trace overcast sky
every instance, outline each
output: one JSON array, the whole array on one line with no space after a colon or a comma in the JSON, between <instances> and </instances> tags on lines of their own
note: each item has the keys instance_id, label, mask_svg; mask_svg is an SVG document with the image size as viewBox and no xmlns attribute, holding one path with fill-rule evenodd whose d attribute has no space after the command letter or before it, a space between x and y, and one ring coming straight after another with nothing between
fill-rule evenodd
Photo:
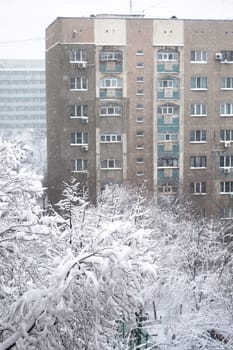
<instances>
[{"instance_id":1,"label":"overcast sky","mask_svg":"<svg viewBox=\"0 0 233 350\"><path fill-rule=\"evenodd\" d=\"M0 15L0 58L44 58L45 54L45 46L44 44L45 30L57 17L72 17L89 16L93 14L107 13L130 14L131 3L132 5L132 14L140 14L144 13L145 17L165 18L169 18L174 15L181 18L220 19L233 19L233 0L33 0L32 0L2 0Z\"/></svg>"}]
</instances>

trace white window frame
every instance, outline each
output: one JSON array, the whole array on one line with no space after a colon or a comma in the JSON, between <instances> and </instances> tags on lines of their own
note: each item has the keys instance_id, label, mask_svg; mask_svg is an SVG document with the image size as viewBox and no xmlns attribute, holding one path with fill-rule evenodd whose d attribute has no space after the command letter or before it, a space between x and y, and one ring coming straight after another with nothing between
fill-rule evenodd
<instances>
[{"instance_id":1,"label":"white window frame","mask_svg":"<svg viewBox=\"0 0 233 350\"><path fill-rule=\"evenodd\" d=\"M139 110L143 110L144 109L144 105L142 103L138 103L136 106L136 109Z\"/></svg>"},{"instance_id":2,"label":"white window frame","mask_svg":"<svg viewBox=\"0 0 233 350\"><path fill-rule=\"evenodd\" d=\"M82 62L86 63L87 61L87 51L84 49L71 49L70 52L70 63L78 63Z\"/></svg>"},{"instance_id":3,"label":"white window frame","mask_svg":"<svg viewBox=\"0 0 233 350\"><path fill-rule=\"evenodd\" d=\"M141 96L145 95L144 94L144 90L142 89L137 89L136 91L136 95Z\"/></svg>"},{"instance_id":4,"label":"white window frame","mask_svg":"<svg viewBox=\"0 0 233 350\"><path fill-rule=\"evenodd\" d=\"M221 80L221 90L233 90L233 77L222 77Z\"/></svg>"},{"instance_id":5,"label":"white window frame","mask_svg":"<svg viewBox=\"0 0 233 350\"><path fill-rule=\"evenodd\" d=\"M191 194L196 195L205 195L207 194L206 187L206 182L194 182L190 184L191 190Z\"/></svg>"},{"instance_id":6,"label":"white window frame","mask_svg":"<svg viewBox=\"0 0 233 350\"><path fill-rule=\"evenodd\" d=\"M144 131L142 130L137 130L136 132L136 136L139 137L144 137Z\"/></svg>"},{"instance_id":7,"label":"white window frame","mask_svg":"<svg viewBox=\"0 0 233 350\"><path fill-rule=\"evenodd\" d=\"M190 143L206 143L207 141L207 131L205 130L190 130Z\"/></svg>"},{"instance_id":8,"label":"white window frame","mask_svg":"<svg viewBox=\"0 0 233 350\"><path fill-rule=\"evenodd\" d=\"M233 168L233 155L220 155L220 160L219 158L220 164L219 162L220 168Z\"/></svg>"},{"instance_id":9,"label":"white window frame","mask_svg":"<svg viewBox=\"0 0 233 350\"><path fill-rule=\"evenodd\" d=\"M143 150L144 148L144 144L137 144L136 147L137 150Z\"/></svg>"},{"instance_id":10,"label":"white window frame","mask_svg":"<svg viewBox=\"0 0 233 350\"><path fill-rule=\"evenodd\" d=\"M117 61L122 60L122 51L101 51L100 54L100 61Z\"/></svg>"},{"instance_id":11,"label":"white window frame","mask_svg":"<svg viewBox=\"0 0 233 350\"><path fill-rule=\"evenodd\" d=\"M227 207L222 209L223 215L222 217L221 215L221 219L233 219L233 207Z\"/></svg>"},{"instance_id":12,"label":"white window frame","mask_svg":"<svg viewBox=\"0 0 233 350\"><path fill-rule=\"evenodd\" d=\"M88 89L88 79L85 77L72 77L70 80L70 91L87 91ZM74 87L71 86L73 85Z\"/></svg>"},{"instance_id":13,"label":"white window frame","mask_svg":"<svg viewBox=\"0 0 233 350\"><path fill-rule=\"evenodd\" d=\"M205 91L208 90L208 78L206 77L191 77L191 85L190 90L201 90Z\"/></svg>"},{"instance_id":14,"label":"white window frame","mask_svg":"<svg viewBox=\"0 0 233 350\"><path fill-rule=\"evenodd\" d=\"M140 176L138 177L143 176L144 176L144 171L139 169L138 171L137 169L136 176Z\"/></svg>"},{"instance_id":15,"label":"white window frame","mask_svg":"<svg viewBox=\"0 0 233 350\"><path fill-rule=\"evenodd\" d=\"M144 77L142 76L137 76L136 78L136 82L139 83L144 83Z\"/></svg>"},{"instance_id":16,"label":"white window frame","mask_svg":"<svg viewBox=\"0 0 233 350\"><path fill-rule=\"evenodd\" d=\"M168 104L164 104L166 105L162 105L158 107L158 113L164 115L164 114L167 115L178 115L178 107L174 105ZM161 108L161 113L160 111ZM177 112L176 110L177 108Z\"/></svg>"},{"instance_id":17,"label":"white window frame","mask_svg":"<svg viewBox=\"0 0 233 350\"><path fill-rule=\"evenodd\" d=\"M232 117L233 115L233 103L221 103L220 106L220 116L223 117L228 117L226 116Z\"/></svg>"},{"instance_id":18,"label":"white window frame","mask_svg":"<svg viewBox=\"0 0 233 350\"><path fill-rule=\"evenodd\" d=\"M178 79L172 78L162 78L164 79L159 79L158 82L158 89L177 89L179 85L179 83Z\"/></svg>"},{"instance_id":19,"label":"white window frame","mask_svg":"<svg viewBox=\"0 0 233 350\"><path fill-rule=\"evenodd\" d=\"M207 115L207 105L203 103L197 104L199 103L194 103L196 104L191 104L190 107L190 116L193 117L206 117Z\"/></svg>"},{"instance_id":20,"label":"white window frame","mask_svg":"<svg viewBox=\"0 0 233 350\"><path fill-rule=\"evenodd\" d=\"M178 52L166 50L164 51L159 51L157 54L157 60L160 61L177 61L178 57Z\"/></svg>"},{"instance_id":21,"label":"white window frame","mask_svg":"<svg viewBox=\"0 0 233 350\"><path fill-rule=\"evenodd\" d=\"M233 181L221 181L220 184L220 194L232 194L233 196Z\"/></svg>"},{"instance_id":22,"label":"white window frame","mask_svg":"<svg viewBox=\"0 0 233 350\"><path fill-rule=\"evenodd\" d=\"M88 145L88 133L86 132L72 132L71 135L71 140L70 144L73 145ZM74 142L72 142L72 139L74 139Z\"/></svg>"},{"instance_id":23,"label":"white window frame","mask_svg":"<svg viewBox=\"0 0 233 350\"><path fill-rule=\"evenodd\" d=\"M144 121L144 117L142 116L137 116L136 118L136 122L139 123L143 123Z\"/></svg>"},{"instance_id":24,"label":"white window frame","mask_svg":"<svg viewBox=\"0 0 233 350\"><path fill-rule=\"evenodd\" d=\"M207 167L207 156L190 156L190 169L206 169ZM195 164L200 164L200 166L196 166ZM198 158L199 160L197 163ZM192 165L193 162L193 166ZM193 158L193 161L192 160Z\"/></svg>"},{"instance_id":25,"label":"white window frame","mask_svg":"<svg viewBox=\"0 0 233 350\"><path fill-rule=\"evenodd\" d=\"M144 50L137 50L136 53L137 56L143 56L144 54Z\"/></svg>"},{"instance_id":26,"label":"white window frame","mask_svg":"<svg viewBox=\"0 0 233 350\"><path fill-rule=\"evenodd\" d=\"M122 169L121 166L121 162L120 160L112 159L105 159L107 160L102 160L101 163L101 170L117 170ZM106 165L107 166L103 166L105 161Z\"/></svg>"},{"instance_id":27,"label":"white window frame","mask_svg":"<svg viewBox=\"0 0 233 350\"><path fill-rule=\"evenodd\" d=\"M162 159L162 157L158 159L158 169L169 168L173 168L177 169L178 167L178 159L176 158L169 158L163 157ZM161 163L162 165L159 164Z\"/></svg>"},{"instance_id":28,"label":"white window frame","mask_svg":"<svg viewBox=\"0 0 233 350\"><path fill-rule=\"evenodd\" d=\"M178 135L177 133L169 132L159 132L158 135L158 141L161 142L167 142L178 141Z\"/></svg>"},{"instance_id":29,"label":"white window frame","mask_svg":"<svg viewBox=\"0 0 233 350\"><path fill-rule=\"evenodd\" d=\"M233 128L232 130L228 129L223 129L225 130L220 130L220 142L233 142ZM222 137L223 135L223 139Z\"/></svg>"},{"instance_id":30,"label":"white window frame","mask_svg":"<svg viewBox=\"0 0 233 350\"><path fill-rule=\"evenodd\" d=\"M115 134L117 133L113 134L108 133L104 134L101 134L100 137L100 142L103 143L121 143L122 141L122 135L120 134Z\"/></svg>"},{"instance_id":31,"label":"white window frame","mask_svg":"<svg viewBox=\"0 0 233 350\"><path fill-rule=\"evenodd\" d=\"M110 77L105 77L100 79L100 88L111 89L115 89L124 87L123 86L123 81L122 79L117 77L109 76Z\"/></svg>"},{"instance_id":32,"label":"white window frame","mask_svg":"<svg viewBox=\"0 0 233 350\"><path fill-rule=\"evenodd\" d=\"M139 164L143 164L144 162L144 161L143 157L137 157L136 159L136 163Z\"/></svg>"},{"instance_id":33,"label":"white window frame","mask_svg":"<svg viewBox=\"0 0 233 350\"><path fill-rule=\"evenodd\" d=\"M75 159L77 160L72 160L72 172L79 172L79 173L83 172L87 172L88 170L88 163L87 159ZM81 163L81 168L80 166Z\"/></svg>"},{"instance_id":34,"label":"white window frame","mask_svg":"<svg viewBox=\"0 0 233 350\"><path fill-rule=\"evenodd\" d=\"M111 105L105 105L101 106L99 112L101 117L102 116L122 116L122 110L123 112L122 106L117 105L113 105L109 104ZM102 113L105 108L106 112L107 113Z\"/></svg>"},{"instance_id":35,"label":"white window frame","mask_svg":"<svg viewBox=\"0 0 233 350\"><path fill-rule=\"evenodd\" d=\"M82 118L82 119L85 118L87 119L88 117L88 105L75 105L77 104L73 105L72 104L71 109L75 110L74 111L74 115L73 116L71 111L70 115L71 113L70 118L72 119L77 118L75 119Z\"/></svg>"},{"instance_id":36,"label":"white window frame","mask_svg":"<svg viewBox=\"0 0 233 350\"><path fill-rule=\"evenodd\" d=\"M207 63L207 51L205 50L191 50L191 63Z\"/></svg>"},{"instance_id":37,"label":"white window frame","mask_svg":"<svg viewBox=\"0 0 233 350\"><path fill-rule=\"evenodd\" d=\"M144 63L143 62L140 62L136 63L136 68L139 69L143 69L144 67Z\"/></svg>"}]
</instances>

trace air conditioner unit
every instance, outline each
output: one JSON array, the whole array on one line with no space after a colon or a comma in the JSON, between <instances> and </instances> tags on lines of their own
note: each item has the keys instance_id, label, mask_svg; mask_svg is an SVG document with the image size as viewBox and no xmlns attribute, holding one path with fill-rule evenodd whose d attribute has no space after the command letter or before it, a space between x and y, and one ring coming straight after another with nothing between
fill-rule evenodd
<instances>
[{"instance_id":1,"label":"air conditioner unit","mask_svg":"<svg viewBox=\"0 0 233 350\"><path fill-rule=\"evenodd\" d=\"M82 151L88 151L88 145L82 145L81 148Z\"/></svg>"},{"instance_id":2,"label":"air conditioner unit","mask_svg":"<svg viewBox=\"0 0 233 350\"><path fill-rule=\"evenodd\" d=\"M218 60L222 60L222 53L216 53L215 55L215 59Z\"/></svg>"},{"instance_id":3,"label":"air conditioner unit","mask_svg":"<svg viewBox=\"0 0 233 350\"><path fill-rule=\"evenodd\" d=\"M224 145L225 148L230 148L231 147L231 143L228 141L229 142L225 142Z\"/></svg>"},{"instance_id":4,"label":"air conditioner unit","mask_svg":"<svg viewBox=\"0 0 233 350\"><path fill-rule=\"evenodd\" d=\"M233 193L230 193L229 196L231 198L233 198Z\"/></svg>"},{"instance_id":5,"label":"air conditioner unit","mask_svg":"<svg viewBox=\"0 0 233 350\"><path fill-rule=\"evenodd\" d=\"M81 122L84 124L88 124L88 118L82 118Z\"/></svg>"},{"instance_id":6,"label":"air conditioner unit","mask_svg":"<svg viewBox=\"0 0 233 350\"><path fill-rule=\"evenodd\" d=\"M228 173L228 175L231 171L231 169L229 168L224 168L224 173Z\"/></svg>"},{"instance_id":7,"label":"air conditioner unit","mask_svg":"<svg viewBox=\"0 0 233 350\"><path fill-rule=\"evenodd\" d=\"M86 62L79 62L78 64L77 62L77 67L80 68L86 68L87 64Z\"/></svg>"}]
</instances>

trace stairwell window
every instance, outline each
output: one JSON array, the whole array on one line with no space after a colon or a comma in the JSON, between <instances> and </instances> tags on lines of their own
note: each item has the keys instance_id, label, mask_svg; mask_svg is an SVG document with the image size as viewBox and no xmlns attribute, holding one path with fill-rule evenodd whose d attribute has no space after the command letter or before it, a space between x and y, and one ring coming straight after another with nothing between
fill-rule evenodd
<instances>
[{"instance_id":1,"label":"stairwell window","mask_svg":"<svg viewBox=\"0 0 233 350\"><path fill-rule=\"evenodd\" d=\"M207 77L191 77L191 90L206 90L208 89L208 85L207 84L208 80Z\"/></svg>"},{"instance_id":2,"label":"stairwell window","mask_svg":"<svg viewBox=\"0 0 233 350\"><path fill-rule=\"evenodd\" d=\"M88 82L86 77L75 77L70 79L70 90L87 91L88 87Z\"/></svg>"}]
</instances>

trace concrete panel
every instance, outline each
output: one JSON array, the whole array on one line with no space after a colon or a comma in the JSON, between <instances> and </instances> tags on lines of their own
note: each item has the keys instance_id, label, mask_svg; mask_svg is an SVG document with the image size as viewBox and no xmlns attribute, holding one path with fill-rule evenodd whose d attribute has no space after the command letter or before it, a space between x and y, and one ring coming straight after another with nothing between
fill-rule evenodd
<instances>
[{"instance_id":1,"label":"concrete panel","mask_svg":"<svg viewBox=\"0 0 233 350\"><path fill-rule=\"evenodd\" d=\"M182 46L184 45L183 28L183 20L172 19L170 20L157 20L157 19L153 21L153 45L156 46L158 45L161 46L169 45Z\"/></svg>"},{"instance_id":2,"label":"concrete panel","mask_svg":"<svg viewBox=\"0 0 233 350\"><path fill-rule=\"evenodd\" d=\"M114 42L114 46L119 45L125 45L126 43L126 20L124 19L113 19L115 18L110 19L106 19L100 18L102 19L95 19L95 44L98 45L113 45Z\"/></svg>"}]
</instances>

